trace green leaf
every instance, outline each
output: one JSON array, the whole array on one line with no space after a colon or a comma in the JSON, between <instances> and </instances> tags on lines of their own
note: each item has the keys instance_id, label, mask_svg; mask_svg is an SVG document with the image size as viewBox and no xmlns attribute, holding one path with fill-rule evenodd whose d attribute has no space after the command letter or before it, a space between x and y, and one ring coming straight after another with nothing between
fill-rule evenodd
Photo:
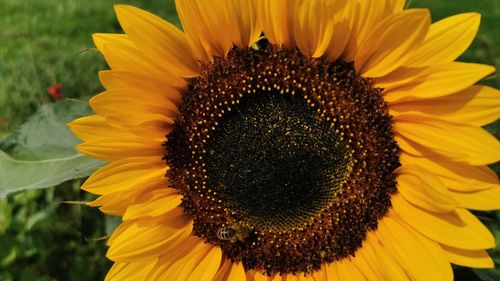
<instances>
[{"instance_id":1,"label":"green leaf","mask_svg":"<svg viewBox=\"0 0 500 281\"><path fill-rule=\"evenodd\" d=\"M7 255L2 259L0 260L0 264L2 267L6 267L12 264L15 260L18 254L18 251L14 247L9 250L11 251L7 253L9 254ZM0 279L0 280L4 280L2 279Z\"/></svg>"},{"instance_id":2,"label":"green leaf","mask_svg":"<svg viewBox=\"0 0 500 281\"><path fill-rule=\"evenodd\" d=\"M476 275L484 281L496 281L500 280L500 273L496 271L494 270L496 269L472 269Z\"/></svg>"},{"instance_id":3,"label":"green leaf","mask_svg":"<svg viewBox=\"0 0 500 281\"><path fill-rule=\"evenodd\" d=\"M50 204L44 209L29 218L26 222L25 227L27 231L32 231L33 227L52 216L55 212L58 207L59 207L60 203L59 201L55 201Z\"/></svg>"},{"instance_id":4,"label":"green leaf","mask_svg":"<svg viewBox=\"0 0 500 281\"><path fill-rule=\"evenodd\" d=\"M0 142L0 149L8 153L14 158L20 160L39 160L64 157L73 156L77 153L73 148L80 142L72 133L67 126L67 123L75 119L92 113L86 102L68 99L57 103L43 105L31 118L18 129L2 140Z\"/></svg>"},{"instance_id":5,"label":"green leaf","mask_svg":"<svg viewBox=\"0 0 500 281\"><path fill-rule=\"evenodd\" d=\"M453 266L454 270L454 280L457 281L496 281L500 280L500 273L495 269L477 269L457 266Z\"/></svg>"},{"instance_id":6,"label":"green leaf","mask_svg":"<svg viewBox=\"0 0 500 281\"><path fill-rule=\"evenodd\" d=\"M78 153L74 147L80 142L71 132L66 124L76 118L91 114L91 111L86 102L71 100L65 100L57 103L45 105L24 124L18 129L4 139L0 141L0 196L4 196L10 193L30 189L48 188L69 180L88 176L104 162L95 160Z\"/></svg>"},{"instance_id":7,"label":"green leaf","mask_svg":"<svg viewBox=\"0 0 500 281\"><path fill-rule=\"evenodd\" d=\"M120 225L122 221L121 217L111 216L106 216L105 219L105 232L109 237L114 232L116 228Z\"/></svg>"},{"instance_id":8,"label":"green leaf","mask_svg":"<svg viewBox=\"0 0 500 281\"><path fill-rule=\"evenodd\" d=\"M11 222L12 214L12 209L10 205L8 204L7 200L0 198L0 235L5 233L5 232L9 227Z\"/></svg>"}]
</instances>

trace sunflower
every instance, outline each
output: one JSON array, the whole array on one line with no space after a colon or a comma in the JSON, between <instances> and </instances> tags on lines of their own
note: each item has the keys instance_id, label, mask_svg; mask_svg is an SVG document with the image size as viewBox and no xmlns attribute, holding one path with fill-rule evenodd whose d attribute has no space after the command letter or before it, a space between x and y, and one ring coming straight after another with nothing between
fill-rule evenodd
<instances>
[{"instance_id":1,"label":"sunflower","mask_svg":"<svg viewBox=\"0 0 500 281\"><path fill-rule=\"evenodd\" d=\"M494 267L486 250L496 246L490 231L468 210L500 210L500 188L497 176L487 165L500 160L500 143L480 127L497 119L500 113L499 91L487 86L474 85L495 70L492 66L454 61L467 49L477 32L481 16L475 13L458 14L432 24L428 9L404 9L404 0L217 0L176 0L176 7L184 31L146 11L122 4L114 7L125 34L94 34L94 42L112 69L100 72L100 79L106 90L89 101L96 114L70 122L71 130L84 142L77 147L81 153L109 162L86 180L81 189L101 196L89 204L110 215L122 216L123 221L109 239L107 257L115 262L105 280L453 280L452 264L477 268Z\"/></svg>"}]
</instances>

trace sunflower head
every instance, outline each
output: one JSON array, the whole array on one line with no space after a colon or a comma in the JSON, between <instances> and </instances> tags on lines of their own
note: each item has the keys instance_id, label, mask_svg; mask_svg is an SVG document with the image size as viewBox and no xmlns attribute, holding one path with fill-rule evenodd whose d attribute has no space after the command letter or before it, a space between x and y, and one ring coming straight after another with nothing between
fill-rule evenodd
<instances>
[{"instance_id":1,"label":"sunflower head","mask_svg":"<svg viewBox=\"0 0 500 281\"><path fill-rule=\"evenodd\" d=\"M305 271L318 270L322 263L338 260L353 254L363 241L367 230L376 228L377 220L386 213L390 205L390 195L396 191L394 170L399 166L398 147L392 136L391 121L386 104L380 95L380 89L372 88L368 80L357 75L352 64L306 57L299 51L275 47L263 38L252 48L234 48L223 58L216 58L208 65L204 65L200 77L193 78L180 109L180 114L165 144L166 149L165 158L170 169L168 175L170 182L182 193L184 210L194 217L194 232L211 243L220 246L229 258L242 261L248 268L264 268L270 272ZM219 232L229 227L250 232L236 243L231 239L221 239ZM339 241L337 247L331 247L331 241Z\"/></svg>"},{"instance_id":2,"label":"sunflower head","mask_svg":"<svg viewBox=\"0 0 500 281\"><path fill-rule=\"evenodd\" d=\"M130 6L118 5L116 11L125 34L95 34L94 41L112 69L99 74L106 91L89 101L96 114L73 121L69 126L84 142L77 147L82 153L110 162L91 176L81 188L101 196L90 204L109 214L123 216L124 221L109 240L108 258L116 262L106 279L183 280L393 280L452 280L451 263L474 267L493 266L485 250L494 246L492 235L467 209L490 210L499 208L500 188L495 175L486 165L500 160L500 143L479 127L498 118L499 99L497 90L474 84L494 70L488 66L453 61L468 47L478 29L479 15L471 13L454 16L431 24L428 9L403 10L403 0L294 0L226 0L222 1L178 0L176 4L183 31L147 12Z\"/></svg>"}]
</instances>

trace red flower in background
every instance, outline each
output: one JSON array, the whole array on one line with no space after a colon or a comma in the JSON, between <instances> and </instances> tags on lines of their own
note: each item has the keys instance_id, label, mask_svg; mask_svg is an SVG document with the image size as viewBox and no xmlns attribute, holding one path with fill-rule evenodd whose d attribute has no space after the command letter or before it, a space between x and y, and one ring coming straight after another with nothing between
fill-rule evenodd
<instances>
[{"instance_id":1,"label":"red flower in background","mask_svg":"<svg viewBox=\"0 0 500 281\"><path fill-rule=\"evenodd\" d=\"M48 92L50 95L54 100L58 100L62 98L62 87L61 83L57 83L56 85L50 86L48 88Z\"/></svg>"}]
</instances>

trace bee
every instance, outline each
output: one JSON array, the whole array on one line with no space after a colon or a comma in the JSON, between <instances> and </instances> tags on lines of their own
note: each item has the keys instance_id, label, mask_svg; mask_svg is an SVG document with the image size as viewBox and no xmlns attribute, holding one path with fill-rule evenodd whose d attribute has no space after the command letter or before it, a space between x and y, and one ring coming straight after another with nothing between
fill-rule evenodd
<instances>
[{"instance_id":1,"label":"bee","mask_svg":"<svg viewBox=\"0 0 500 281\"><path fill-rule=\"evenodd\" d=\"M237 241L244 241L250 234L250 228L246 227L247 226L235 225L230 225L219 228L216 233L217 238L221 240L233 242L233 243Z\"/></svg>"}]
</instances>

